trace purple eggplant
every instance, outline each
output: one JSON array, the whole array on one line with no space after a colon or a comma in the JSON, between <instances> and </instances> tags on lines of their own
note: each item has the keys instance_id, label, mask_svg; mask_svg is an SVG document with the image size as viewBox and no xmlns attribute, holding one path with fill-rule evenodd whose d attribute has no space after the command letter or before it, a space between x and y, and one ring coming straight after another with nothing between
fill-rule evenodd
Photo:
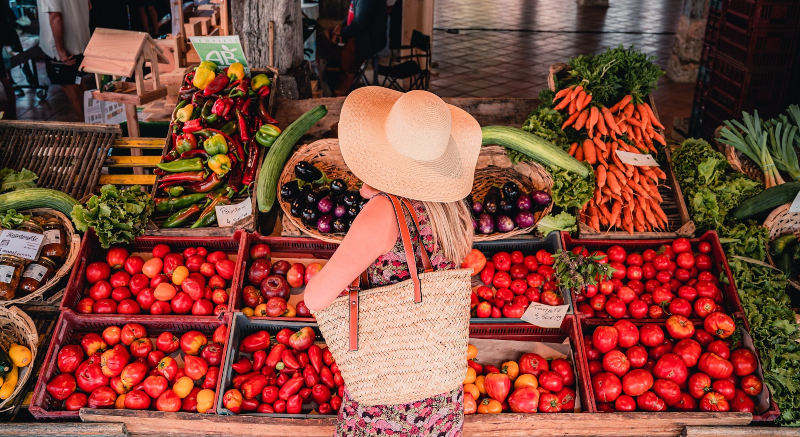
<instances>
[{"instance_id":1,"label":"purple eggplant","mask_svg":"<svg viewBox=\"0 0 800 437\"><path fill-rule=\"evenodd\" d=\"M325 214L330 213L333 208L334 207L333 202L329 196L325 196L320 199L317 203L317 209L321 212L319 213Z\"/></svg>"},{"instance_id":2,"label":"purple eggplant","mask_svg":"<svg viewBox=\"0 0 800 437\"><path fill-rule=\"evenodd\" d=\"M347 211L347 207L345 205L341 204L337 204L334 209L333 212L335 217L340 218L338 217L343 217L345 216Z\"/></svg>"},{"instance_id":3,"label":"purple eggplant","mask_svg":"<svg viewBox=\"0 0 800 437\"><path fill-rule=\"evenodd\" d=\"M534 208L542 209L550 204L552 200L551 196L546 192L540 190L536 190L531 194L531 198L533 203Z\"/></svg>"},{"instance_id":4,"label":"purple eggplant","mask_svg":"<svg viewBox=\"0 0 800 437\"><path fill-rule=\"evenodd\" d=\"M478 222L473 216L472 220L473 228L473 232L478 232Z\"/></svg>"},{"instance_id":5,"label":"purple eggplant","mask_svg":"<svg viewBox=\"0 0 800 437\"><path fill-rule=\"evenodd\" d=\"M330 233L332 230L333 215L329 214L325 214L320 217L317 222L317 229L322 233Z\"/></svg>"},{"instance_id":6,"label":"purple eggplant","mask_svg":"<svg viewBox=\"0 0 800 437\"><path fill-rule=\"evenodd\" d=\"M516 211L516 202L505 199L502 199L499 204L499 213L509 216L513 216Z\"/></svg>"},{"instance_id":7,"label":"purple eggplant","mask_svg":"<svg viewBox=\"0 0 800 437\"><path fill-rule=\"evenodd\" d=\"M504 184L502 188L503 198L509 200L507 201L513 202L517 200L521 193L519 187L515 182L509 181Z\"/></svg>"},{"instance_id":8,"label":"purple eggplant","mask_svg":"<svg viewBox=\"0 0 800 437\"><path fill-rule=\"evenodd\" d=\"M520 228L524 228L532 226L535 224L535 217L533 213L529 211L522 211L517 214L515 219L516 225L520 227Z\"/></svg>"},{"instance_id":9,"label":"purple eggplant","mask_svg":"<svg viewBox=\"0 0 800 437\"><path fill-rule=\"evenodd\" d=\"M332 223L332 226L333 232L338 233L346 233L349 227L349 225L348 220L347 220L343 218L335 218Z\"/></svg>"},{"instance_id":10,"label":"purple eggplant","mask_svg":"<svg viewBox=\"0 0 800 437\"><path fill-rule=\"evenodd\" d=\"M482 234L489 234L494 232L495 225L495 221L493 217L486 213L480 215L478 223L478 232Z\"/></svg>"},{"instance_id":11,"label":"purple eggplant","mask_svg":"<svg viewBox=\"0 0 800 437\"><path fill-rule=\"evenodd\" d=\"M516 205L518 210L521 211L528 211L530 210L532 206L532 202L530 197L526 194L521 194L517 200Z\"/></svg>"},{"instance_id":12,"label":"purple eggplant","mask_svg":"<svg viewBox=\"0 0 800 437\"><path fill-rule=\"evenodd\" d=\"M474 201L472 204L472 210L473 214L477 216L481 214L482 213L484 209L484 205L480 202Z\"/></svg>"},{"instance_id":13,"label":"purple eggplant","mask_svg":"<svg viewBox=\"0 0 800 437\"><path fill-rule=\"evenodd\" d=\"M500 232L509 232L515 228L515 224L513 220L509 217L504 215L497 216L496 222L497 230Z\"/></svg>"}]
</instances>

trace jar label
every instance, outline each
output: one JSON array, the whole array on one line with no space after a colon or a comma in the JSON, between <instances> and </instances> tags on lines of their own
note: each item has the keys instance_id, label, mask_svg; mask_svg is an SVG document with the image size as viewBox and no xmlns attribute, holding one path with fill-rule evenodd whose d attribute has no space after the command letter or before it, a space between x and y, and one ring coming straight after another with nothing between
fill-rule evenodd
<instances>
[{"instance_id":1,"label":"jar label","mask_svg":"<svg viewBox=\"0 0 800 437\"><path fill-rule=\"evenodd\" d=\"M39 264L34 263L29 265L23 273L23 277L29 278L33 279L40 283L47 273L47 268Z\"/></svg>"},{"instance_id":2,"label":"jar label","mask_svg":"<svg viewBox=\"0 0 800 437\"><path fill-rule=\"evenodd\" d=\"M10 284L12 281L15 269L15 266L0 265L0 283Z\"/></svg>"},{"instance_id":3,"label":"jar label","mask_svg":"<svg viewBox=\"0 0 800 437\"><path fill-rule=\"evenodd\" d=\"M55 244L61 244L61 232L57 229L51 229L44 231L44 240L42 245Z\"/></svg>"},{"instance_id":4,"label":"jar label","mask_svg":"<svg viewBox=\"0 0 800 437\"><path fill-rule=\"evenodd\" d=\"M0 255L12 255L31 260L37 260L41 245L44 238L43 234L14 230L4 230L0 232Z\"/></svg>"}]
</instances>

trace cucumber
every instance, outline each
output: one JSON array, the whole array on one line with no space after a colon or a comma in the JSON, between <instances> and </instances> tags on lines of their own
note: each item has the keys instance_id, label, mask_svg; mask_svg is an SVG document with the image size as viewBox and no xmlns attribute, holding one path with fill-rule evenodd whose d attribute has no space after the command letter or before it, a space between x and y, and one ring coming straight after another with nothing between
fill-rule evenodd
<instances>
[{"instance_id":1,"label":"cucumber","mask_svg":"<svg viewBox=\"0 0 800 437\"><path fill-rule=\"evenodd\" d=\"M589 176L589 170L580 162L561 149L550 142L524 130L507 126L483 126L482 131L482 145L497 144L524 154L528 156L542 164L558 167L577 174L584 178Z\"/></svg>"},{"instance_id":2,"label":"cucumber","mask_svg":"<svg viewBox=\"0 0 800 437\"><path fill-rule=\"evenodd\" d=\"M739 206L732 212L733 217L738 220L757 215L792 201L800 190L800 182L788 182L767 189L752 197L741 202Z\"/></svg>"},{"instance_id":3,"label":"cucumber","mask_svg":"<svg viewBox=\"0 0 800 437\"><path fill-rule=\"evenodd\" d=\"M4 213L8 210L13 209L19 211L35 208L51 208L60 211L69 217L74 206L80 204L74 198L62 192L45 188L28 188L13 191L8 193L0 194L0 213Z\"/></svg>"},{"instance_id":4,"label":"cucumber","mask_svg":"<svg viewBox=\"0 0 800 437\"><path fill-rule=\"evenodd\" d=\"M286 128L278 137L268 151L261 168L257 183L256 192L258 207L261 212L270 212L277 195L277 183L282 170L295 144L311 127L327 114L327 109L323 104L310 110L299 117Z\"/></svg>"}]
</instances>

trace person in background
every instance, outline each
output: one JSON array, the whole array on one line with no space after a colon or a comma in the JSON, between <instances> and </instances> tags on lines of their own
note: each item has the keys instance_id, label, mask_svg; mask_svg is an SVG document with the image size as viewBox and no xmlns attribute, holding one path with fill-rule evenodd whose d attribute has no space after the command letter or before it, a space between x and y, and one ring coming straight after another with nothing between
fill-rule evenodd
<instances>
[{"instance_id":1,"label":"person in background","mask_svg":"<svg viewBox=\"0 0 800 437\"><path fill-rule=\"evenodd\" d=\"M158 36L158 22L159 24L158 13L156 7L156 0L133 0L131 5L138 15L139 21L141 26L141 30L150 34L151 38Z\"/></svg>"},{"instance_id":2,"label":"person in background","mask_svg":"<svg viewBox=\"0 0 800 437\"><path fill-rule=\"evenodd\" d=\"M330 37L331 41L342 46L341 61L343 76L334 93L336 95L346 95L350 90L362 63L383 49L386 43L386 25L387 19L386 0L351 0L346 17L342 24L332 28Z\"/></svg>"},{"instance_id":3,"label":"person in background","mask_svg":"<svg viewBox=\"0 0 800 437\"><path fill-rule=\"evenodd\" d=\"M24 51L17 30L16 18L7 0L0 0L0 46L10 48L9 57L12 57ZM32 70L27 62L20 66L29 84L34 83ZM24 96L24 90L18 89L14 91L17 96Z\"/></svg>"},{"instance_id":4,"label":"person in background","mask_svg":"<svg viewBox=\"0 0 800 437\"><path fill-rule=\"evenodd\" d=\"M90 7L89 0L37 0L39 18L40 36L39 45L47 57L46 62L46 70L51 83L60 85L77 114L83 119L83 110L81 86L75 82L79 75L78 69L82 60L82 54L90 38L89 17Z\"/></svg>"}]
</instances>

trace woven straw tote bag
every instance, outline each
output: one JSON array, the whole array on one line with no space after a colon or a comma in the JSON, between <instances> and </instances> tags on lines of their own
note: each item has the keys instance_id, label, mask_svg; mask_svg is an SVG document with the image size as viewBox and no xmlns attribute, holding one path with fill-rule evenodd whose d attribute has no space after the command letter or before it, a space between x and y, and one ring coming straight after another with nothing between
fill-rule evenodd
<instances>
[{"instance_id":1,"label":"woven straw tote bag","mask_svg":"<svg viewBox=\"0 0 800 437\"><path fill-rule=\"evenodd\" d=\"M394 205L411 279L391 285L369 289L361 289L361 276L328 307L314 314L324 338L338 365L349 394L361 405L388 405L408 403L451 391L461 385L466 374L465 362L468 342L470 309L470 269L457 269L434 271L424 245L419 246L425 271L419 275L403 206L409 211L418 231L419 221L409 200L387 195Z\"/></svg>"}]
</instances>

